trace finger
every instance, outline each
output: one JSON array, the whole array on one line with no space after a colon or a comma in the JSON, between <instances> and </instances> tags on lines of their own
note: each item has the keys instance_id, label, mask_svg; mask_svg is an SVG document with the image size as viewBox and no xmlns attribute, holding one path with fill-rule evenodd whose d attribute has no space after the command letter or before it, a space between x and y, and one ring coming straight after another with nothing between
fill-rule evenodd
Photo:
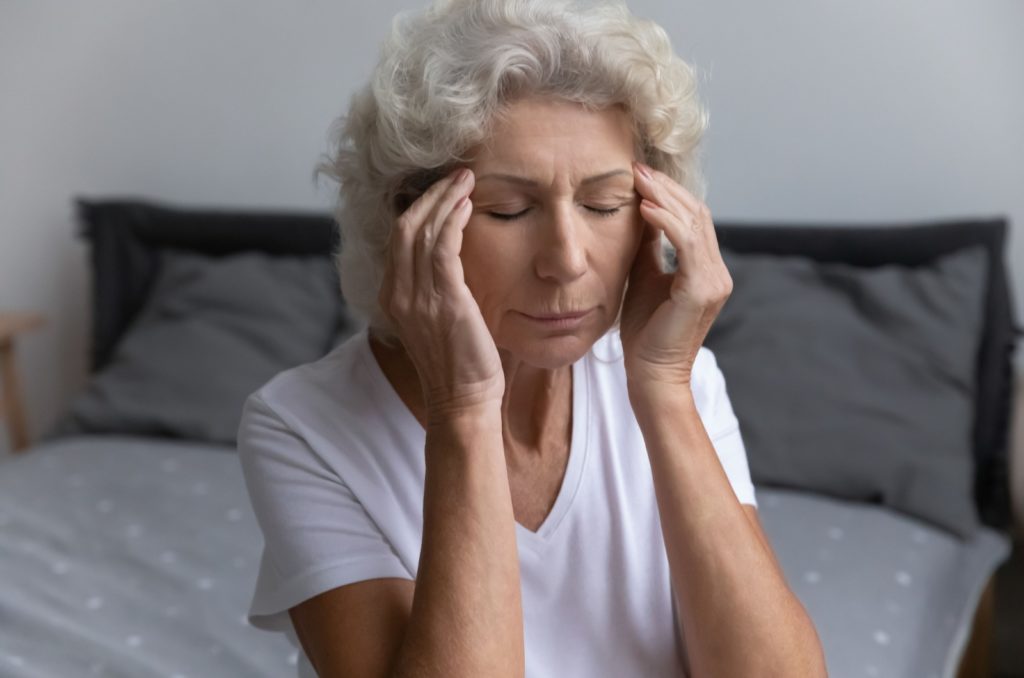
<instances>
[{"instance_id":1,"label":"finger","mask_svg":"<svg viewBox=\"0 0 1024 678\"><path fill-rule=\"evenodd\" d=\"M655 202L672 210L673 204L679 208L675 213L688 229L698 232L702 236L701 240L709 260L713 262L722 262L713 222L706 204L698 199L680 184L662 172L644 166L652 174L651 178L646 178L640 173L642 187L647 189L656 196Z\"/></svg>"},{"instance_id":2,"label":"finger","mask_svg":"<svg viewBox=\"0 0 1024 678\"><path fill-rule=\"evenodd\" d=\"M713 261L724 267L724 262L721 254L720 247L714 222L709 209L705 205L701 213L703 220L703 230L705 234L708 246L708 251Z\"/></svg>"},{"instance_id":3,"label":"finger","mask_svg":"<svg viewBox=\"0 0 1024 678\"><path fill-rule=\"evenodd\" d=\"M710 213L702 203L697 212L685 215L681 220L684 230L692 235L697 243L707 262L718 262L712 241L715 239L714 227L710 217Z\"/></svg>"},{"instance_id":4,"label":"finger","mask_svg":"<svg viewBox=\"0 0 1024 678\"><path fill-rule=\"evenodd\" d=\"M455 207L455 203L468 194L472 186L472 173L465 175L451 184L439 198L427 221L421 228L417 236L414 257L416 269L415 278L419 292L423 294L432 293L434 289L434 257L433 252L438 234Z\"/></svg>"},{"instance_id":5,"label":"finger","mask_svg":"<svg viewBox=\"0 0 1024 678\"><path fill-rule=\"evenodd\" d=\"M685 228L674 213L646 199L641 202L641 213L651 224L665 233L669 241L675 249L678 262L678 268L687 271L697 271L703 268L700 260L704 253L704 245L699 240L699 235Z\"/></svg>"},{"instance_id":6,"label":"finger","mask_svg":"<svg viewBox=\"0 0 1024 678\"><path fill-rule=\"evenodd\" d=\"M693 237L708 260L714 260L703 235L700 231L704 230L700 219L700 215L693 212L690 207L678 200L674 193L667 188L663 183L653 178L644 177L640 172L640 178L637 183L642 192L647 196L647 200L664 209L675 217L672 223L678 223L686 235ZM683 253L677 252L678 265L685 265ZM698 270L690 263L691 270Z\"/></svg>"},{"instance_id":7,"label":"finger","mask_svg":"<svg viewBox=\"0 0 1024 678\"><path fill-rule=\"evenodd\" d=\"M652 176L653 181L660 187L672 195L674 199L692 213L697 214L704 203L700 200L679 183L664 173L652 168L648 168Z\"/></svg>"},{"instance_id":8,"label":"finger","mask_svg":"<svg viewBox=\"0 0 1024 678\"><path fill-rule=\"evenodd\" d=\"M655 170L654 175L656 181L676 198L678 202L686 207L694 217L689 227L698 232L704 245L704 249L710 261L724 266L719 247L716 233L710 211L705 203L697 198L683 186L666 175Z\"/></svg>"},{"instance_id":9,"label":"finger","mask_svg":"<svg viewBox=\"0 0 1024 678\"><path fill-rule=\"evenodd\" d=\"M406 212L397 221L392 231L390 240L391 282L391 293L389 301L393 306L397 303L406 304L411 299L412 287L413 255L414 239L418 222L413 221Z\"/></svg>"},{"instance_id":10,"label":"finger","mask_svg":"<svg viewBox=\"0 0 1024 678\"><path fill-rule=\"evenodd\" d=\"M635 165L635 185L642 196L667 209L677 214L680 219L687 220L692 211L686 204L677 199L673 193L657 179L657 174L647 178Z\"/></svg>"},{"instance_id":11,"label":"finger","mask_svg":"<svg viewBox=\"0 0 1024 678\"><path fill-rule=\"evenodd\" d=\"M464 168L467 174L456 180L444 193L439 199L433 214L433 218L428 221L427 227L431 229L430 240L435 241L445 221L454 208L456 203L464 196L468 196L472 191L475 185L475 176L470 168Z\"/></svg>"},{"instance_id":12,"label":"finger","mask_svg":"<svg viewBox=\"0 0 1024 678\"><path fill-rule=\"evenodd\" d=\"M433 294L433 281L430 263L431 252L433 248L432 232L429 219L420 226L414 242L412 261L413 272L412 277L416 287L413 291L414 304L419 304L425 295Z\"/></svg>"},{"instance_id":13,"label":"finger","mask_svg":"<svg viewBox=\"0 0 1024 678\"><path fill-rule=\"evenodd\" d=\"M449 293L460 288L465 282L464 273L460 256L462 246L464 230L469 221L472 211L472 203L467 195L465 201L455 207L443 224L436 240L432 263L435 288Z\"/></svg>"},{"instance_id":14,"label":"finger","mask_svg":"<svg viewBox=\"0 0 1024 678\"><path fill-rule=\"evenodd\" d=\"M457 168L443 178L435 182L406 209L404 213L412 223L420 224L424 222L431 211L438 198L453 184L461 168Z\"/></svg>"}]
</instances>

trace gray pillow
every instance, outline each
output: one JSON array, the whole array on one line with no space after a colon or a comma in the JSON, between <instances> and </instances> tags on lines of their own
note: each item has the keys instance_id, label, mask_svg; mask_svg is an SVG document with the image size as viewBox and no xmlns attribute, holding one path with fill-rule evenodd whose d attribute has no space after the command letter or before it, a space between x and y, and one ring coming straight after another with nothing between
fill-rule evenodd
<instances>
[{"instance_id":1,"label":"gray pillow","mask_svg":"<svg viewBox=\"0 0 1024 678\"><path fill-rule=\"evenodd\" d=\"M964 537L970 536L980 524L973 498L972 428L976 361L980 339L987 266L985 247L974 245L917 267L890 265L872 268L819 262L803 257L721 252L735 284L733 291L705 339L722 369L746 445L753 482L800 489L851 500L879 503Z\"/></svg>"},{"instance_id":2,"label":"gray pillow","mask_svg":"<svg viewBox=\"0 0 1024 678\"><path fill-rule=\"evenodd\" d=\"M318 359L327 352L337 333L347 326L347 316L330 259L323 256L283 256L251 251L218 258L189 251L168 249L161 252L162 265L147 302L118 344L109 365L93 377L49 437L78 433L116 433L167 436L234 445L245 397L283 369Z\"/></svg>"}]
</instances>

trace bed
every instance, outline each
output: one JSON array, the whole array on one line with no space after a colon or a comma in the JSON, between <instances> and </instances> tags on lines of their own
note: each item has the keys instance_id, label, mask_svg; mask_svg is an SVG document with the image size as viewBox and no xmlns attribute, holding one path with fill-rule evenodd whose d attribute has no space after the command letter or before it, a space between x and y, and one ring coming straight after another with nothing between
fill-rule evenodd
<instances>
[{"instance_id":1,"label":"bed","mask_svg":"<svg viewBox=\"0 0 1024 678\"><path fill-rule=\"evenodd\" d=\"M77 199L78 233L89 244L93 306L90 383L59 423L30 449L0 463L0 675L21 678L64 676L155 677L295 676L301 655L295 639L249 626L247 614L262 547L261 533L252 514L232 439L244 396L280 369L319 357L359 327L339 296L329 256L340 244L327 214L185 207L139 199ZM736 305L708 341L722 365L748 444L762 522L792 587L816 623L832 678L871 676L939 678L972 675L969 657L987 642L992 574L1010 554L1012 514L1007 470L1012 382L1011 357L1019 331L1013 316L1002 261L1006 222L985 219L910 225L790 224L719 223L719 242L736 267ZM789 465L809 473L805 480L776 473L778 452L740 392L764 386L743 365L743 294L759 265L802 260L848 267L795 274L788 279L850 292L850 275L887 272L886 265L922 266L972 247L983 250L979 311L970 350L970 398L969 435L954 452L970 469L966 495L975 523L949 511L957 498L945 494L939 507L914 494L879 491L858 475L857 488L831 486L806 457ZM291 291L281 298L255 280L265 273ZM858 286L853 308L864 307L873 288ZM223 285L227 276L252 276L246 284ZM251 325L247 313L275 308ZM213 308L201 324L190 319ZM225 263L247 267L221 271Z\"/></svg>"}]
</instances>

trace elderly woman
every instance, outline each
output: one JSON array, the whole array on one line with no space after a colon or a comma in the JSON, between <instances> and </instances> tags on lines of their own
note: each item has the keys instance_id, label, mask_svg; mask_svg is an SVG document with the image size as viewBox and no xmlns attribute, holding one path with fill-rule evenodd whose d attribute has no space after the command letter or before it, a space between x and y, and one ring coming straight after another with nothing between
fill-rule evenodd
<instances>
[{"instance_id":1,"label":"elderly woman","mask_svg":"<svg viewBox=\"0 0 1024 678\"><path fill-rule=\"evenodd\" d=\"M298 674L358 678L383 676L504 677L808 677L825 675L824 657L812 622L788 586L761 528L741 437L715 357L701 343L732 288L703 195L695 148L706 125L691 68L674 55L665 31L615 3L582 8L551 0L448 0L396 21L371 84L354 98L335 152L321 168L340 182L338 267L344 296L369 324L320 360L279 374L247 399L239 435L241 464L266 544L249 620L257 627L284 631L304 652ZM673 272L662 259L673 248L679 261Z\"/></svg>"}]
</instances>

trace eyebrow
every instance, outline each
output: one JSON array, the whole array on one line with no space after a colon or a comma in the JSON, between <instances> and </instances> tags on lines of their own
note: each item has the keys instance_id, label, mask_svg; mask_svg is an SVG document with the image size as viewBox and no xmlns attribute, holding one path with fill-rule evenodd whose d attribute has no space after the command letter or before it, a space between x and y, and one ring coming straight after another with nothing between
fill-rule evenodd
<instances>
[{"instance_id":1,"label":"eyebrow","mask_svg":"<svg viewBox=\"0 0 1024 678\"><path fill-rule=\"evenodd\" d=\"M528 178L510 174L498 173L489 173L477 178L476 183L489 178L499 179L531 187L537 187L540 183ZM622 169L616 169L606 172L585 178L580 181L581 185L585 185L601 181L614 176L621 175L633 176L632 172Z\"/></svg>"}]
</instances>

